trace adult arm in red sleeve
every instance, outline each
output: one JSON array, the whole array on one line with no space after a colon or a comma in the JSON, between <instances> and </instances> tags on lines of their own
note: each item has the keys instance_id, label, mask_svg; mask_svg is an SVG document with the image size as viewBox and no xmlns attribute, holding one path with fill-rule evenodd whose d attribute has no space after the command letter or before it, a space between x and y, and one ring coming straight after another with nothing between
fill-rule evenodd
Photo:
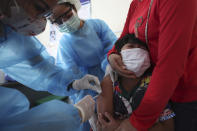
<instances>
[{"instance_id":1,"label":"adult arm in red sleeve","mask_svg":"<svg viewBox=\"0 0 197 131\"><path fill-rule=\"evenodd\" d=\"M135 3L136 0L133 0L131 4L130 5L129 11L127 15L127 18L124 26L123 33L122 31L121 35L119 39L123 37L125 34L129 33L129 27L130 19L133 13L135 6L136 1ZM115 48L115 44L112 49L108 52L108 58L109 56L109 55L113 53L117 53L116 49Z\"/></svg>"},{"instance_id":2,"label":"adult arm in red sleeve","mask_svg":"<svg viewBox=\"0 0 197 131\"><path fill-rule=\"evenodd\" d=\"M195 23L197 19L197 0L190 0L189 2L185 0L158 0L157 2L159 19L160 23L159 37L158 44L159 44L158 49L158 60L152 75L151 81L143 99L141 103L137 109L133 113L130 118L132 125L140 131L151 127L154 123L172 95L180 79L183 74L188 55L193 32Z\"/></svg>"},{"instance_id":3,"label":"adult arm in red sleeve","mask_svg":"<svg viewBox=\"0 0 197 131\"><path fill-rule=\"evenodd\" d=\"M135 74L132 72L126 69L126 67L123 63L121 57L117 52L115 48L115 46L113 46L112 51L111 49L108 53L108 60L113 70L117 72L119 74L125 77L130 78L136 78ZM122 37L129 32L129 25L130 19L132 16L134 10L136 6L135 7L136 0L135 0L131 3L130 7L127 17L127 18L124 29L120 38Z\"/></svg>"}]
</instances>

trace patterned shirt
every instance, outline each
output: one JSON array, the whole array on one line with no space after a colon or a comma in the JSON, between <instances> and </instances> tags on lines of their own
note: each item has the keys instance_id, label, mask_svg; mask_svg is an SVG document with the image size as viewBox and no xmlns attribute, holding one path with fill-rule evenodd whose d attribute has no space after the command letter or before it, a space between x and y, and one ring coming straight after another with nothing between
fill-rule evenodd
<instances>
[{"instance_id":1,"label":"patterned shirt","mask_svg":"<svg viewBox=\"0 0 197 131\"><path fill-rule=\"evenodd\" d=\"M128 118L132 113L132 111L136 109L139 105L142 99L150 81L151 76L145 76L137 85L131 92L127 92L121 85L118 81L115 82L114 87L114 97L113 101L115 106L114 105L115 116L116 118L123 119ZM165 108L161 114L159 118L159 121L164 121L169 119L175 116L174 112L171 109L170 104L168 104Z\"/></svg>"}]
</instances>

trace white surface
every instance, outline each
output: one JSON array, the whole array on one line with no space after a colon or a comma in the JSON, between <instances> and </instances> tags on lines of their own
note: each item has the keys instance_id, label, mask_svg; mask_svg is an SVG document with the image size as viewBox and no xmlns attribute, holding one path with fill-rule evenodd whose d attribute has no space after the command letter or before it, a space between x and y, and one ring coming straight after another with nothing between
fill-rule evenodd
<instances>
[{"instance_id":1,"label":"white surface","mask_svg":"<svg viewBox=\"0 0 197 131\"><path fill-rule=\"evenodd\" d=\"M132 0L91 0L92 4L92 18L98 18L104 20L118 37L120 35L124 26L124 24L126 20L126 18L130 4Z\"/></svg>"},{"instance_id":2,"label":"white surface","mask_svg":"<svg viewBox=\"0 0 197 131\"><path fill-rule=\"evenodd\" d=\"M4 83L5 81L5 75L0 69L0 83Z\"/></svg>"}]
</instances>

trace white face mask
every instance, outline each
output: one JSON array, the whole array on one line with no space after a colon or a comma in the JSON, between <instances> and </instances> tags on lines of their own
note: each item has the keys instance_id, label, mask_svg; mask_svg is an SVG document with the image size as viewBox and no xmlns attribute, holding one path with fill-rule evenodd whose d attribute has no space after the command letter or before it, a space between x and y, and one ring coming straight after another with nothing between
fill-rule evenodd
<instances>
[{"instance_id":1,"label":"white face mask","mask_svg":"<svg viewBox=\"0 0 197 131\"><path fill-rule=\"evenodd\" d=\"M12 6L11 9L11 17L6 17L1 20L3 23L8 25L14 29L16 31L24 35L35 35L39 34L44 31L47 22L46 19L36 19L32 21L32 19L26 14L24 10L17 5L16 0L15 2L15 6Z\"/></svg>"},{"instance_id":2,"label":"white face mask","mask_svg":"<svg viewBox=\"0 0 197 131\"><path fill-rule=\"evenodd\" d=\"M150 60L148 51L145 50L140 48L133 48L131 49L126 49L121 51L121 54L123 62L128 70L129 70L135 73L136 76L139 77L144 74L144 73L150 66Z\"/></svg>"},{"instance_id":3,"label":"white face mask","mask_svg":"<svg viewBox=\"0 0 197 131\"><path fill-rule=\"evenodd\" d=\"M73 16L65 22L62 22L64 23L58 26L59 27L59 31L63 33L71 33L75 32L79 29L80 25L80 20L76 13L74 12L73 11Z\"/></svg>"}]
</instances>

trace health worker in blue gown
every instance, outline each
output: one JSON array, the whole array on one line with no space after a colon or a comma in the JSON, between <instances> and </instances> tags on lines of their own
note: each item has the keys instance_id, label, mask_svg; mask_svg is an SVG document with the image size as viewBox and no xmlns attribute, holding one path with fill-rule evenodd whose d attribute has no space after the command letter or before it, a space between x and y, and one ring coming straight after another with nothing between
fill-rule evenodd
<instances>
[{"instance_id":1,"label":"health worker in blue gown","mask_svg":"<svg viewBox=\"0 0 197 131\"><path fill-rule=\"evenodd\" d=\"M77 79L81 78L87 74L90 74L98 77L100 81L102 80L106 70L108 64L107 57L107 52L111 49L117 38L110 28L105 23L104 21L98 19L94 19L82 20L78 17L77 12L80 8L80 4L79 0L75 0L75 2L68 0L60 0L53 10L53 14L50 19L52 24L57 27L60 32L62 32L62 36L59 42L57 54L57 65L61 67L66 70L70 70L72 75ZM95 95L95 92L91 90L81 90L70 97L73 102L74 103L78 102L81 98L88 94ZM71 85L75 90L74 84Z\"/></svg>"},{"instance_id":2,"label":"health worker in blue gown","mask_svg":"<svg viewBox=\"0 0 197 131\"><path fill-rule=\"evenodd\" d=\"M85 76L81 79L77 80L76 79L69 70L64 70L61 68L54 65L54 58L49 55L43 45L33 36L28 35L35 35L41 33L45 28L46 20L43 16L49 15L50 11L57 1L55 0L38 0L34 1L30 0L1 0L0 9L0 69L1 69L15 80L35 90L42 91L47 91L55 95L64 96L68 96L73 94L76 90L67 90L68 83L73 81L73 85L77 86L80 90L82 85L87 88L97 90L96 87L99 87L99 83L97 78L91 75ZM29 109L29 102L25 96L17 90L0 86L0 130L3 131L45 131L43 130L52 131L56 130L61 131L76 131L81 130L80 127L81 123L88 119L87 115L87 110L83 109L86 107L80 107L80 105L70 105L60 101L51 101L31 109ZM88 116L91 116L89 112L94 111L94 104L90 104L88 103L86 108L88 108ZM93 81L94 85L90 85L88 81Z\"/></svg>"}]
</instances>

